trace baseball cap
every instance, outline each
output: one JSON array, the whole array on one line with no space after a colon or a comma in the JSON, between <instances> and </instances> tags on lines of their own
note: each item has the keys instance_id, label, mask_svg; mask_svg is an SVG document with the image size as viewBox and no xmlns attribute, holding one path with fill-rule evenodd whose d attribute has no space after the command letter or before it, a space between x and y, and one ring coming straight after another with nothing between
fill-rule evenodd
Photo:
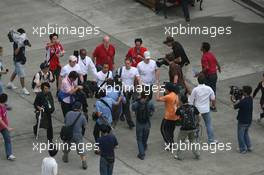
<instances>
[{"instance_id":1,"label":"baseball cap","mask_svg":"<svg viewBox=\"0 0 264 175\"><path fill-rule=\"evenodd\" d=\"M150 51L145 51L144 54L144 58L146 59L150 59L151 57Z\"/></svg>"},{"instance_id":2,"label":"baseball cap","mask_svg":"<svg viewBox=\"0 0 264 175\"><path fill-rule=\"evenodd\" d=\"M73 55L70 55L69 57L69 61L76 62L77 62L77 57Z\"/></svg>"}]
</instances>

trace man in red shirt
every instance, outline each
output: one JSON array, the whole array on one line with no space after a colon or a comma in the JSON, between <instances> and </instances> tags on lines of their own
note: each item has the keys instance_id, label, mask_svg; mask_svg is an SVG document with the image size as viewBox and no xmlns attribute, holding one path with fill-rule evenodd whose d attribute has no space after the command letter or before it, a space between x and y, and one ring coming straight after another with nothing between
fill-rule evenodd
<instances>
[{"instance_id":1,"label":"man in red shirt","mask_svg":"<svg viewBox=\"0 0 264 175\"><path fill-rule=\"evenodd\" d=\"M56 79L56 83L57 89L58 91L59 74L60 76L61 67L59 58L64 56L64 49L62 45L58 39L58 34L54 33L52 35L51 33L49 37L50 41L51 42L46 45L46 61L48 62L50 71L52 72Z\"/></svg>"},{"instance_id":2,"label":"man in red shirt","mask_svg":"<svg viewBox=\"0 0 264 175\"><path fill-rule=\"evenodd\" d=\"M211 87L216 95L216 91L217 75L217 69L221 74L221 68L216 58L213 53L209 51L210 49L210 44L206 42L203 42L201 48L201 50L203 53L201 60L202 67L202 71L206 77L206 82L205 84ZM210 108L213 110L216 110L215 106L214 108Z\"/></svg>"},{"instance_id":3,"label":"man in red shirt","mask_svg":"<svg viewBox=\"0 0 264 175\"><path fill-rule=\"evenodd\" d=\"M94 51L93 54L93 59L96 65L97 69L97 71L100 71L102 68L103 64L108 64L109 66L109 70L113 71L112 70L114 69L114 65L115 47L110 43L110 39L109 36L105 36L103 39L103 43L97 46Z\"/></svg>"},{"instance_id":4,"label":"man in red shirt","mask_svg":"<svg viewBox=\"0 0 264 175\"><path fill-rule=\"evenodd\" d=\"M132 61L132 65L130 66L137 67L137 64L143 60L144 58L144 52L148 50L146 49L148 48L142 47L142 44L143 42L141 38L137 38L136 40L135 38L135 47L130 48L127 53L126 58L130 58Z\"/></svg>"}]
</instances>

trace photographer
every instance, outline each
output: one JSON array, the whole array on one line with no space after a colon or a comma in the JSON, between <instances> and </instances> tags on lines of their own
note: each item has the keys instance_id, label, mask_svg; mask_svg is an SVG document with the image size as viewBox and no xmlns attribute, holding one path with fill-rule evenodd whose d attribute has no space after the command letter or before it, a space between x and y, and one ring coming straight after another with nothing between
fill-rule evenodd
<instances>
[{"instance_id":1,"label":"photographer","mask_svg":"<svg viewBox=\"0 0 264 175\"><path fill-rule=\"evenodd\" d=\"M24 29L21 28L17 30L18 34L18 35L11 35L12 38L9 38L12 43L13 41L13 47L14 53L13 62L14 60L15 69L10 78L10 82L7 84L7 88L11 89L15 89L17 88L13 83L13 82L17 75L18 76L20 77L20 81L22 89L22 91L21 92L26 95L30 95L29 91L25 88L25 73L24 66L26 62L25 49L26 45L27 46L31 47L31 45L27 39L26 38L26 33Z\"/></svg>"},{"instance_id":2,"label":"photographer","mask_svg":"<svg viewBox=\"0 0 264 175\"><path fill-rule=\"evenodd\" d=\"M255 98L255 97L259 91L260 89L262 94L261 96L260 101L260 106L263 111L262 112L260 115L260 119L258 121L260 122L262 118L263 120L264 116L264 72L262 76L263 76L263 78L261 82L259 82L259 83L255 90L254 89L253 98Z\"/></svg>"},{"instance_id":3,"label":"photographer","mask_svg":"<svg viewBox=\"0 0 264 175\"><path fill-rule=\"evenodd\" d=\"M166 62L170 64L171 62L172 61L173 61L177 64L178 64L183 68L190 64L190 62L188 58L182 45L178 42L173 39L174 38L170 36L169 35L163 43L169 47L172 48L174 56L174 59L170 61L170 60L166 59L165 60ZM187 69L182 71L184 71L185 74L187 71Z\"/></svg>"},{"instance_id":4,"label":"photographer","mask_svg":"<svg viewBox=\"0 0 264 175\"><path fill-rule=\"evenodd\" d=\"M237 129L238 142L239 146L239 150L241 154L245 154L247 152L251 152L252 150L250 138L248 133L249 129L250 126L252 122L253 104L253 98L250 96L252 92L252 88L249 86L243 86L243 95L242 99L235 102L233 100L234 104L234 109L239 109L238 112L237 118L238 122Z\"/></svg>"}]
</instances>

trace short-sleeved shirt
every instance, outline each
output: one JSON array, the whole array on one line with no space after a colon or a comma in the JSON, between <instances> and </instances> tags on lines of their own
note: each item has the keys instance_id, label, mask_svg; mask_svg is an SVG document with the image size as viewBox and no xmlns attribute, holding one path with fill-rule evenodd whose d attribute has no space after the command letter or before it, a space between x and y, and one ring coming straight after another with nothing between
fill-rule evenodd
<instances>
[{"instance_id":1,"label":"short-sleeved shirt","mask_svg":"<svg viewBox=\"0 0 264 175\"><path fill-rule=\"evenodd\" d=\"M104 44L101 44L97 46L93 53L93 55L96 59L96 65L101 65L101 66L106 63L109 65L109 70L113 70L114 59L115 53L115 48L111 43L108 48L107 50L104 46Z\"/></svg>"},{"instance_id":2,"label":"short-sleeved shirt","mask_svg":"<svg viewBox=\"0 0 264 175\"><path fill-rule=\"evenodd\" d=\"M143 84L144 85L151 85L155 83L156 79L155 74L156 76L155 71L157 70L157 66L155 61L154 60L150 60L148 64L147 64L143 61L140 62L137 66L138 71Z\"/></svg>"},{"instance_id":3,"label":"short-sleeved shirt","mask_svg":"<svg viewBox=\"0 0 264 175\"><path fill-rule=\"evenodd\" d=\"M115 157L114 148L115 150L115 148L118 144L118 142L115 136L111 134L110 134L103 136L99 138L98 138L97 142L100 144L98 145L101 153L102 158L103 157Z\"/></svg>"},{"instance_id":4,"label":"short-sleeved shirt","mask_svg":"<svg viewBox=\"0 0 264 175\"><path fill-rule=\"evenodd\" d=\"M104 118L108 123L109 124L113 123L112 122L112 112L109 108L109 106L112 110L112 106L117 102L111 98L106 96L107 97L100 98L103 100L109 105L107 107L102 101L98 100L97 100L95 105L96 107L96 112L100 112ZM99 124L103 124L102 123L101 119L97 119L97 121L95 121Z\"/></svg>"},{"instance_id":5,"label":"short-sleeved shirt","mask_svg":"<svg viewBox=\"0 0 264 175\"><path fill-rule=\"evenodd\" d=\"M47 44L46 49L46 61L49 62L50 66L50 70L52 71L56 70L56 69L61 67L60 64L59 55L61 55L64 51L64 49L61 43L57 43L52 46L48 46Z\"/></svg>"},{"instance_id":6,"label":"short-sleeved shirt","mask_svg":"<svg viewBox=\"0 0 264 175\"><path fill-rule=\"evenodd\" d=\"M22 47L21 46L17 55L15 55L15 51L18 47L18 44L14 42L13 46L14 52L14 57L13 58L14 62L18 62L22 63L26 61L25 58L26 60L25 53L25 46Z\"/></svg>"},{"instance_id":7,"label":"short-sleeved shirt","mask_svg":"<svg viewBox=\"0 0 264 175\"><path fill-rule=\"evenodd\" d=\"M81 74L81 69L79 65L77 64L73 67L72 67L68 64L64 66L61 71L60 76L65 77L69 75L71 73L69 72L75 71L79 74Z\"/></svg>"},{"instance_id":8,"label":"short-sleeved shirt","mask_svg":"<svg viewBox=\"0 0 264 175\"><path fill-rule=\"evenodd\" d=\"M44 82L49 82L53 80L53 75L51 71L50 71L45 74L41 71L35 74L34 83L39 84L43 83ZM41 92L41 87L38 87L36 85L33 91L36 92Z\"/></svg>"},{"instance_id":9,"label":"short-sleeved shirt","mask_svg":"<svg viewBox=\"0 0 264 175\"><path fill-rule=\"evenodd\" d=\"M95 66L91 58L87 56L83 59L81 59L80 55L78 58L78 62L77 62L80 67L81 71L82 76L83 75L87 75L89 70L92 70L90 71L94 74L93 75L95 79L97 75L97 71Z\"/></svg>"},{"instance_id":10,"label":"short-sleeved shirt","mask_svg":"<svg viewBox=\"0 0 264 175\"><path fill-rule=\"evenodd\" d=\"M173 92L170 93L162 97L160 97L160 99L165 101L165 114L164 119L169 120L175 121L179 119L179 116L176 115L177 106L179 105L179 99L177 95Z\"/></svg>"},{"instance_id":11,"label":"short-sleeved shirt","mask_svg":"<svg viewBox=\"0 0 264 175\"><path fill-rule=\"evenodd\" d=\"M139 55L144 58L144 52L147 51L147 48L143 47L141 47L138 49L135 47L133 47L129 49L127 54L126 57L127 58L131 58L132 60L132 67L137 67L138 63L142 61L143 60L139 57L137 56Z\"/></svg>"},{"instance_id":12,"label":"short-sleeved shirt","mask_svg":"<svg viewBox=\"0 0 264 175\"><path fill-rule=\"evenodd\" d=\"M201 61L202 67L204 71L204 69L206 70L205 74L208 75L216 74L217 72L217 62L216 58L213 53L209 52L204 52L206 53L203 53Z\"/></svg>"},{"instance_id":13,"label":"short-sleeved shirt","mask_svg":"<svg viewBox=\"0 0 264 175\"><path fill-rule=\"evenodd\" d=\"M56 160L52 157L47 157L43 159L42 164L42 168L41 175L57 175L58 173L58 166Z\"/></svg>"},{"instance_id":14,"label":"short-sleeved shirt","mask_svg":"<svg viewBox=\"0 0 264 175\"><path fill-rule=\"evenodd\" d=\"M8 120L6 107L4 105L0 105L0 120L1 118L3 122L8 126L9 123ZM1 124L0 125L0 131L1 131L6 128Z\"/></svg>"},{"instance_id":15,"label":"short-sleeved shirt","mask_svg":"<svg viewBox=\"0 0 264 175\"><path fill-rule=\"evenodd\" d=\"M121 78L122 82L122 86L125 87L125 90L132 90L134 87L134 83L135 77L139 77L139 74L137 68L133 67L129 68L131 69L126 69L125 65L124 67L123 65L122 70ZM119 76L120 74L121 68L119 68L118 73Z\"/></svg>"},{"instance_id":16,"label":"short-sleeved shirt","mask_svg":"<svg viewBox=\"0 0 264 175\"><path fill-rule=\"evenodd\" d=\"M193 89L190 97L189 98L189 103L195 106L199 111L202 114L210 112L210 100L215 100L215 96L214 92L211 87L208 86L204 84L199 84L198 86Z\"/></svg>"},{"instance_id":17,"label":"short-sleeved shirt","mask_svg":"<svg viewBox=\"0 0 264 175\"><path fill-rule=\"evenodd\" d=\"M107 71L107 73L102 72L104 71L99 71L97 74L97 78L96 83L97 81L97 86L102 88L106 87L106 83L105 82L103 86L101 86L106 79L107 78L113 79L113 76L112 71L109 71L109 75Z\"/></svg>"},{"instance_id":18,"label":"short-sleeved shirt","mask_svg":"<svg viewBox=\"0 0 264 175\"><path fill-rule=\"evenodd\" d=\"M82 113L73 128L73 136L78 138L82 137L82 128L87 125L87 120L86 120L84 115L82 114L84 113ZM68 126L72 124L73 124L73 123L80 113L79 111L70 111L66 114L65 119L65 125Z\"/></svg>"},{"instance_id":19,"label":"short-sleeved shirt","mask_svg":"<svg viewBox=\"0 0 264 175\"><path fill-rule=\"evenodd\" d=\"M234 105L235 110L236 109L239 109L237 117L238 122L241 124L251 124L252 120L253 106L253 98L251 97L246 97L244 98L238 103Z\"/></svg>"},{"instance_id":20,"label":"short-sleeved shirt","mask_svg":"<svg viewBox=\"0 0 264 175\"><path fill-rule=\"evenodd\" d=\"M77 86L76 80L75 82L69 81L71 80L67 77L65 77L62 81L61 88L60 90L65 93L69 93L75 86ZM66 97L63 99L63 103L64 102L69 104L71 101L71 97Z\"/></svg>"},{"instance_id":21,"label":"short-sleeved shirt","mask_svg":"<svg viewBox=\"0 0 264 175\"><path fill-rule=\"evenodd\" d=\"M185 64L189 64L190 62L187 56L183 47L179 42L176 41L174 42L172 47L175 58L180 57L181 57L181 61L180 65L182 68Z\"/></svg>"}]
</instances>

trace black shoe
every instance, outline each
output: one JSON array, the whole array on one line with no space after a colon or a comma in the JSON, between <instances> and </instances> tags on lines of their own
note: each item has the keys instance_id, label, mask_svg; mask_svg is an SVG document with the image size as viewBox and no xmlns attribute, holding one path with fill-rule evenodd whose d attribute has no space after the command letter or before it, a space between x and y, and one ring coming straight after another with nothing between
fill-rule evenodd
<instances>
[{"instance_id":1,"label":"black shoe","mask_svg":"<svg viewBox=\"0 0 264 175\"><path fill-rule=\"evenodd\" d=\"M121 114L120 117L120 121L125 121L125 117L124 114Z\"/></svg>"},{"instance_id":2,"label":"black shoe","mask_svg":"<svg viewBox=\"0 0 264 175\"><path fill-rule=\"evenodd\" d=\"M145 156L138 154L137 156L140 160L144 160L144 158Z\"/></svg>"},{"instance_id":3,"label":"black shoe","mask_svg":"<svg viewBox=\"0 0 264 175\"><path fill-rule=\"evenodd\" d=\"M186 22L190 22L190 17L186 17L185 20Z\"/></svg>"}]
</instances>

